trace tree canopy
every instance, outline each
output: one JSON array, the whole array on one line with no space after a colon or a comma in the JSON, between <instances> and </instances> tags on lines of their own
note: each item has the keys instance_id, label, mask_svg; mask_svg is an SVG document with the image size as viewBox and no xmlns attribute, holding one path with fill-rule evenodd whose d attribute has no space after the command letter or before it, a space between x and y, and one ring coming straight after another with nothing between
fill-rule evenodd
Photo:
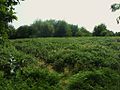
<instances>
[{"instance_id":1,"label":"tree canopy","mask_svg":"<svg viewBox=\"0 0 120 90\"><path fill-rule=\"evenodd\" d=\"M22 0L0 0L0 37L5 38L7 38L7 35L8 23L14 21L12 20L17 20L17 18L15 14L16 14L14 10L16 9L13 7L20 3L20 1L24 1Z\"/></svg>"},{"instance_id":2,"label":"tree canopy","mask_svg":"<svg viewBox=\"0 0 120 90\"><path fill-rule=\"evenodd\" d=\"M23 25L25 26L20 26L16 31L16 38L22 38L37 37L69 37L74 36L72 37L79 36L90 36L91 34L88 30L82 27L83 28L80 28L76 25L70 24L63 20L47 20L43 21L41 20L37 20L30 25L31 26Z\"/></svg>"},{"instance_id":3,"label":"tree canopy","mask_svg":"<svg viewBox=\"0 0 120 90\"><path fill-rule=\"evenodd\" d=\"M105 24L101 24L99 25L94 27L93 34L93 36L114 36L114 33L113 32L108 30L106 25Z\"/></svg>"}]
</instances>

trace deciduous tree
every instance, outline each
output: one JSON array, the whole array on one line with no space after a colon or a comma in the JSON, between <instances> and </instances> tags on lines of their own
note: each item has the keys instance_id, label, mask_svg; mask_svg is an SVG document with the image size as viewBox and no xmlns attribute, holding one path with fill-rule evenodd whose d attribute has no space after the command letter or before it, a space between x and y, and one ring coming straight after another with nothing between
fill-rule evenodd
<instances>
[{"instance_id":1,"label":"deciduous tree","mask_svg":"<svg viewBox=\"0 0 120 90\"><path fill-rule=\"evenodd\" d=\"M0 0L0 37L3 38L7 38L7 35L8 23L13 21L15 19L16 21L17 18L15 14L16 14L14 10L16 9L13 7L20 3L20 1L24 1L22 0Z\"/></svg>"}]
</instances>

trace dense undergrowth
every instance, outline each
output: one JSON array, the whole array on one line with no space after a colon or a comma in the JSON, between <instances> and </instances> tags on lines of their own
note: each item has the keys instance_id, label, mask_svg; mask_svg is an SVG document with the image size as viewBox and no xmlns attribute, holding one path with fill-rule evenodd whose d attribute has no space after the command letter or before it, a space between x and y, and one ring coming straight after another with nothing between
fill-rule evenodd
<instances>
[{"instance_id":1,"label":"dense undergrowth","mask_svg":"<svg viewBox=\"0 0 120 90\"><path fill-rule=\"evenodd\" d=\"M120 88L120 37L83 37L79 38L53 38L23 39L12 40L10 45L0 45L0 68L1 66L0 73L0 90L54 90L119 90Z\"/></svg>"}]
</instances>

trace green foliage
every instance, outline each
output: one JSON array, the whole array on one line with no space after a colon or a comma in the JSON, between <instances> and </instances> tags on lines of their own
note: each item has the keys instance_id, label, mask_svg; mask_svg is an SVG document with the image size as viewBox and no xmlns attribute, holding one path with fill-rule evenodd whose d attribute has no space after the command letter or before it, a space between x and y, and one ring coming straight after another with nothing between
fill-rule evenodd
<instances>
[{"instance_id":1,"label":"green foliage","mask_svg":"<svg viewBox=\"0 0 120 90\"><path fill-rule=\"evenodd\" d=\"M60 39L61 38L56 39L50 38L44 39L44 38L36 40L36 39L27 40L23 41L20 40L16 41L15 46L17 50L20 50L28 54L30 54L38 58L43 59L46 63L51 64L52 64L53 68L57 71L64 71L65 66L66 67L70 69L71 71L76 73L77 72L80 70L91 70L95 68L106 67L106 66L112 68L114 65L114 69L115 68L119 67L118 63L117 63L119 57L118 54L117 54L120 47L119 46L119 39L113 38L114 39L99 38L95 38L97 39L90 37L92 38L82 38L82 40L77 39L79 38L69 39L64 39L66 38ZM117 41L117 42L114 41L118 40ZM118 58L116 58L117 56ZM89 63L88 61L89 59Z\"/></svg>"},{"instance_id":2,"label":"green foliage","mask_svg":"<svg viewBox=\"0 0 120 90\"><path fill-rule=\"evenodd\" d=\"M120 32L116 32L115 34L116 36L120 36Z\"/></svg>"},{"instance_id":3,"label":"green foliage","mask_svg":"<svg viewBox=\"0 0 120 90\"><path fill-rule=\"evenodd\" d=\"M7 37L7 35L8 23L14 21L12 20L17 19L17 17L15 15L14 8L15 10L14 6L18 4L20 0L0 0L0 37L4 38L5 40Z\"/></svg>"},{"instance_id":4,"label":"green foliage","mask_svg":"<svg viewBox=\"0 0 120 90\"><path fill-rule=\"evenodd\" d=\"M37 90L91 90L119 90L120 86L120 38L118 37L85 37L77 38L73 37L75 38L43 38L21 39L11 40L12 44L13 45L0 45L0 89L15 90L24 90L28 89ZM13 69L14 73L10 71Z\"/></svg>"},{"instance_id":5,"label":"green foliage","mask_svg":"<svg viewBox=\"0 0 120 90\"><path fill-rule=\"evenodd\" d=\"M119 75L115 72L109 69L105 69L107 68L98 70L90 71L83 71L76 74L72 77L69 79L68 90L74 90L72 89L77 90L105 90L109 89L110 90L114 90L112 89L118 90L120 83L119 84L120 80L120 75Z\"/></svg>"},{"instance_id":6,"label":"green foliage","mask_svg":"<svg viewBox=\"0 0 120 90\"><path fill-rule=\"evenodd\" d=\"M93 32L93 36L114 36L114 33L111 31L107 30L107 28L105 24L101 24L97 26L96 25Z\"/></svg>"},{"instance_id":7,"label":"green foliage","mask_svg":"<svg viewBox=\"0 0 120 90\"><path fill-rule=\"evenodd\" d=\"M120 9L120 4L116 3L111 5L112 12L116 12L115 11Z\"/></svg>"},{"instance_id":8,"label":"green foliage","mask_svg":"<svg viewBox=\"0 0 120 90\"><path fill-rule=\"evenodd\" d=\"M31 36L32 34L32 32L29 26L25 25L20 27L17 29L16 35L15 33L16 37L17 38L27 38Z\"/></svg>"},{"instance_id":9,"label":"green foliage","mask_svg":"<svg viewBox=\"0 0 120 90\"><path fill-rule=\"evenodd\" d=\"M33 57L30 55L23 52L21 52L15 49L15 47L11 45L9 46L2 46L0 45L0 77L0 89L3 90L3 89L8 90L21 90L31 89L48 90L54 90L55 88L59 89L59 87L58 83L61 77L58 73L54 72L49 72L48 69L46 69L40 66L38 62L39 62L37 58Z\"/></svg>"},{"instance_id":10,"label":"green foliage","mask_svg":"<svg viewBox=\"0 0 120 90\"><path fill-rule=\"evenodd\" d=\"M90 36L115 36L115 33L107 29L106 25L105 24L101 24L97 26L94 27L93 33L89 32L86 28L82 27L80 29L77 25L69 24L67 22L59 20L58 21L56 20L45 20L47 21L36 20L34 23L29 26L27 25L21 26L16 30L11 26L8 27L11 28L8 33L9 34L9 38L25 38L40 37L72 37L87 36L87 37Z\"/></svg>"},{"instance_id":11,"label":"green foliage","mask_svg":"<svg viewBox=\"0 0 120 90\"><path fill-rule=\"evenodd\" d=\"M73 38L75 36L77 36L77 33L79 29L77 25L70 25L71 30Z\"/></svg>"},{"instance_id":12,"label":"green foliage","mask_svg":"<svg viewBox=\"0 0 120 90\"><path fill-rule=\"evenodd\" d=\"M66 22L64 21L58 21L56 25L56 29L55 36L62 37L67 36L72 36L70 35L71 33L71 32Z\"/></svg>"},{"instance_id":13,"label":"green foliage","mask_svg":"<svg viewBox=\"0 0 120 90\"><path fill-rule=\"evenodd\" d=\"M51 73L48 71L44 69L39 68L38 70L38 68L34 68L35 66L33 68L31 67L24 68L24 71L22 75L18 72L16 77L15 78L7 79L2 77L0 83L0 89L12 90L16 89L17 90L22 90L20 89L24 90L28 89L37 90L47 90L45 89L50 90L60 90L58 85L57 85L59 81L60 77L57 73Z\"/></svg>"},{"instance_id":14,"label":"green foliage","mask_svg":"<svg viewBox=\"0 0 120 90\"><path fill-rule=\"evenodd\" d=\"M78 32L77 31L77 36L92 36L92 34L87 30L83 27L82 26Z\"/></svg>"},{"instance_id":15,"label":"green foliage","mask_svg":"<svg viewBox=\"0 0 120 90\"><path fill-rule=\"evenodd\" d=\"M11 39L15 39L16 37L16 28L15 30L14 26L10 25L8 25L8 32L7 30L8 38Z\"/></svg>"},{"instance_id":16,"label":"green foliage","mask_svg":"<svg viewBox=\"0 0 120 90\"><path fill-rule=\"evenodd\" d=\"M45 20L47 21L36 20L34 23L29 26L23 25L25 26L21 26L17 29L16 34L16 38L28 38L32 37L30 38L35 37L69 37L74 36L72 37L79 36L89 36L92 34L84 28L80 28L80 29L79 31L79 27L76 25L69 24L66 22L62 20L57 20L59 21L55 20Z\"/></svg>"},{"instance_id":17,"label":"green foliage","mask_svg":"<svg viewBox=\"0 0 120 90\"><path fill-rule=\"evenodd\" d=\"M8 78L12 76L14 74L12 73L17 74L15 73L14 72L17 72L15 71L20 69L20 71L22 67L27 66L27 64L28 64L32 63L34 59L30 56L28 55L26 55L17 51L14 47L10 45L10 46L5 47L7 46L0 46L1 49L0 54L1 55L0 58L1 58L0 63L0 68L1 66L0 71L1 69L4 73L4 77L8 77Z\"/></svg>"},{"instance_id":18,"label":"green foliage","mask_svg":"<svg viewBox=\"0 0 120 90\"><path fill-rule=\"evenodd\" d=\"M111 6L112 12L114 12L120 9L120 4L118 3L113 4ZM120 15L119 18L118 16L116 20L117 22L118 25L120 20Z\"/></svg>"}]
</instances>

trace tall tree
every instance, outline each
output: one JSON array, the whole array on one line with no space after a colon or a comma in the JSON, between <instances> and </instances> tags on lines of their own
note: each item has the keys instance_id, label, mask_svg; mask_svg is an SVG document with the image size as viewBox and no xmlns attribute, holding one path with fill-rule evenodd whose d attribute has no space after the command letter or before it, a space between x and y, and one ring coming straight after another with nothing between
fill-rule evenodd
<instances>
[{"instance_id":1,"label":"tall tree","mask_svg":"<svg viewBox=\"0 0 120 90\"><path fill-rule=\"evenodd\" d=\"M72 36L76 36L78 31L79 31L79 29L77 25L70 25L71 30L72 34Z\"/></svg>"},{"instance_id":2,"label":"tall tree","mask_svg":"<svg viewBox=\"0 0 120 90\"><path fill-rule=\"evenodd\" d=\"M120 36L120 32L116 32L115 34L116 36Z\"/></svg>"},{"instance_id":3,"label":"tall tree","mask_svg":"<svg viewBox=\"0 0 120 90\"><path fill-rule=\"evenodd\" d=\"M68 25L65 21L58 21L56 25L56 29L55 36L62 37L67 36L71 36L71 34L72 34L70 29ZM68 33L67 31L68 29Z\"/></svg>"},{"instance_id":4,"label":"tall tree","mask_svg":"<svg viewBox=\"0 0 120 90\"><path fill-rule=\"evenodd\" d=\"M21 3L19 2L24 0L0 0L0 37L3 38L7 38L7 35L8 23L13 21L13 20L18 18L15 16L15 14L14 10L15 10L14 6L15 6L19 3Z\"/></svg>"},{"instance_id":5,"label":"tall tree","mask_svg":"<svg viewBox=\"0 0 120 90\"><path fill-rule=\"evenodd\" d=\"M8 25L8 31L7 32L9 40L10 39L15 39L16 37L16 30L13 25Z\"/></svg>"},{"instance_id":6,"label":"tall tree","mask_svg":"<svg viewBox=\"0 0 120 90\"><path fill-rule=\"evenodd\" d=\"M108 30L105 24L101 24L97 26L96 25L93 32L93 36L114 36L114 33L113 32Z\"/></svg>"},{"instance_id":7,"label":"tall tree","mask_svg":"<svg viewBox=\"0 0 120 90\"><path fill-rule=\"evenodd\" d=\"M92 36L92 35L86 28L82 27L81 27L77 33L77 36Z\"/></svg>"},{"instance_id":8,"label":"tall tree","mask_svg":"<svg viewBox=\"0 0 120 90\"><path fill-rule=\"evenodd\" d=\"M16 33L16 37L19 38L28 38L32 35L32 31L29 26L25 25L24 26L20 26L17 30Z\"/></svg>"},{"instance_id":9,"label":"tall tree","mask_svg":"<svg viewBox=\"0 0 120 90\"><path fill-rule=\"evenodd\" d=\"M41 32L43 28L43 21L39 20L36 20L31 26L33 33L32 37L41 37L41 35L42 37Z\"/></svg>"},{"instance_id":10,"label":"tall tree","mask_svg":"<svg viewBox=\"0 0 120 90\"><path fill-rule=\"evenodd\" d=\"M46 21L47 22L43 22L43 24L41 32L41 36L44 37L49 37L53 36L54 32L54 26L48 22Z\"/></svg>"},{"instance_id":11,"label":"tall tree","mask_svg":"<svg viewBox=\"0 0 120 90\"><path fill-rule=\"evenodd\" d=\"M101 24L99 25L94 27L93 36L105 36L105 34L107 30L107 28L105 24Z\"/></svg>"}]
</instances>

